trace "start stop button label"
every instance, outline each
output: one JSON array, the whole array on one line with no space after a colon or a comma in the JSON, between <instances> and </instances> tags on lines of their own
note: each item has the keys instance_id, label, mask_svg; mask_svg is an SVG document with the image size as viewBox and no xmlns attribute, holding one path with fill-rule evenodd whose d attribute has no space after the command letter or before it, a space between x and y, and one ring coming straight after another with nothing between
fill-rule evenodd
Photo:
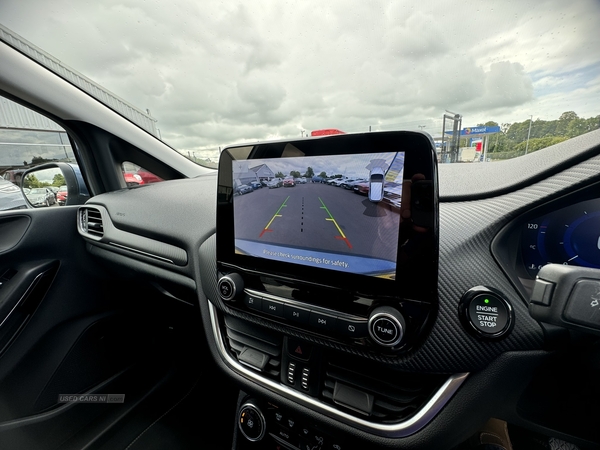
<instances>
[{"instance_id":1,"label":"start stop button label","mask_svg":"<svg viewBox=\"0 0 600 450\"><path fill-rule=\"evenodd\" d=\"M512 308L509 302L500 294L490 288L479 286L468 291L461 300L459 307L459 313L464 327L469 331L480 337L496 339L502 337L512 328L513 316Z\"/></svg>"},{"instance_id":2,"label":"start stop button label","mask_svg":"<svg viewBox=\"0 0 600 450\"><path fill-rule=\"evenodd\" d=\"M506 328L509 320L509 312L505 303L494 295L477 295L471 302L468 311L470 320L473 326L482 333L493 335L500 333Z\"/></svg>"}]
</instances>

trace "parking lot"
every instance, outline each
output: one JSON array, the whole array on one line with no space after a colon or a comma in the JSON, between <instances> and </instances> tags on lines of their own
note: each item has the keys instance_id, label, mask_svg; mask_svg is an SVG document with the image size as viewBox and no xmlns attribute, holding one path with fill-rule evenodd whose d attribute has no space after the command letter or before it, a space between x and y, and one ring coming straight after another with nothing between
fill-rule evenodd
<instances>
[{"instance_id":1,"label":"parking lot","mask_svg":"<svg viewBox=\"0 0 600 450\"><path fill-rule=\"evenodd\" d=\"M286 247L310 249L334 253L343 253L392 260L396 259L399 214L384 205L370 202L368 198L343 188L317 183L310 183L272 189L262 188L234 198L235 230L236 239L274 244Z\"/></svg>"}]
</instances>

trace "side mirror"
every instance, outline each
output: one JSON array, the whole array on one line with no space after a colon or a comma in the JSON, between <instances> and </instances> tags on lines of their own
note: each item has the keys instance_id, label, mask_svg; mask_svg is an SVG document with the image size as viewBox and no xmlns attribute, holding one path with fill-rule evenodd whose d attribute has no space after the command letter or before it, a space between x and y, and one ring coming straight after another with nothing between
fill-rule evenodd
<instances>
[{"instance_id":1,"label":"side mirror","mask_svg":"<svg viewBox=\"0 0 600 450\"><path fill-rule=\"evenodd\" d=\"M78 165L66 163L47 163L33 168L24 172L22 176L21 190L29 205L34 208L43 207L84 204L89 198L89 194Z\"/></svg>"}]
</instances>

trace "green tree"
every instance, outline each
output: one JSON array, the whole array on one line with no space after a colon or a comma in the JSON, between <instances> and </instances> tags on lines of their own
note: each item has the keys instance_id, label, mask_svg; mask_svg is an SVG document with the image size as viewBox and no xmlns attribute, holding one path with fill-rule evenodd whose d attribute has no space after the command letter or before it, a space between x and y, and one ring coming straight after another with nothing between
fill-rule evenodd
<instances>
[{"instance_id":1,"label":"green tree","mask_svg":"<svg viewBox=\"0 0 600 450\"><path fill-rule=\"evenodd\" d=\"M32 189L33 188L38 188L43 186L43 185L37 177L33 174L28 174L25 178L23 182L23 187Z\"/></svg>"},{"instance_id":2,"label":"green tree","mask_svg":"<svg viewBox=\"0 0 600 450\"><path fill-rule=\"evenodd\" d=\"M290 175L295 178L300 178L301 175L299 171L292 170L291 172L290 170Z\"/></svg>"},{"instance_id":3,"label":"green tree","mask_svg":"<svg viewBox=\"0 0 600 450\"><path fill-rule=\"evenodd\" d=\"M275 176L275 177L279 178L283 178L286 176L280 171L276 173Z\"/></svg>"},{"instance_id":4,"label":"green tree","mask_svg":"<svg viewBox=\"0 0 600 450\"><path fill-rule=\"evenodd\" d=\"M308 178L312 178L314 175L314 170L309 166L306 171L304 175L304 177Z\"/></svg>"},{"instance_id":5,"label":"green tree","mask_svg":"<svg viewBox=\"0 0 600 450\"><path fill-rule=\"evenodd\" d=\"M66 181L63 175L61 174L56 174L53 178L52 186L60 187L61 186L66 185Z\"/></svg>"},{"instance_id":6,"label":"green tree","mask_svg":"<svg viewBox=\"0 0 600 450\"><path fill-rule=\"evenodd\" d=\"M318 176L322 178L327 178L326 172L324 171L322 171Z\"/></svg>"},{"instance_id":7,"label":"green tree","mask_svg":"<svg viewBox=\"0 0 600 450\"><path fill-rule=\"evenodd\" d=\"M577 119L580 117L573 111L568 111L563 113L562 113L560 117L559 116L559 121L565 121L569 122L573 120Z\"/></svg>"}]
</instances>

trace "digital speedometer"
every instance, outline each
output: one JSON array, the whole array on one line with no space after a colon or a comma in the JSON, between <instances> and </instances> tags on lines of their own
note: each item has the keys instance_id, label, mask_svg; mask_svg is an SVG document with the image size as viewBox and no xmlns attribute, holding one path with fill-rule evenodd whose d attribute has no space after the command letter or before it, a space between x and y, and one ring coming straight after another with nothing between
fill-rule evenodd
<instances>
[{"instance_id":1,"label":"digital speedometer","mask_svg":"<svg viewBox=\"0 0 600 450\"><path fill-rule=\"evenodd\" d=\"M552 263L596 268L600 268L600 199L594 199L571 205L542 216L527 221L523 226L521 233L521 250L523 263L528 274L534 277L545 264Z\"/></svg>"}]
</instances>

